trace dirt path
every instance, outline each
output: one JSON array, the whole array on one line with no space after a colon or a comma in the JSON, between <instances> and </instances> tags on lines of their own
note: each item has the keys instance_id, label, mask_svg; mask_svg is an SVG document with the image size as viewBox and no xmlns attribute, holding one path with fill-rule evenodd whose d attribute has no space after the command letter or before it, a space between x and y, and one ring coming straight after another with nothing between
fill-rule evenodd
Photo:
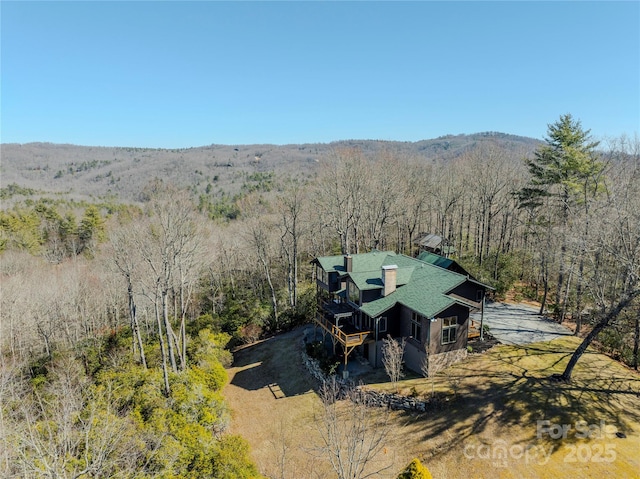
<instances>
[{"instance_id":1,"label":"dirt path","mask_svg":"<svg viewBox=\"0 0 640 479\"><path fill-rule=\"evenodd\" d=\"M304 327L254 344L235 352L233 365L228 369L229 383L224 390L224 394L232 410L231 432L242 435L251 445L251 455L261 472L269 477L312 477L308 470L321 470L322 466L309 451L311 445L316 443L317 433L313 426L313 412L318 410L320 403L313 389L314 383L302 364L301 355Z\"/></svg>"},{"instance_id":2,"label":"dirt path","mask_svg":"<svg viewBox=\"0 0 640 479\"><path fill-rule=\"evenodd\" d=\"M241 435L250 443L252 457L262 474L270 478L297 478L324 479L336 476L326 459L317 448L322 443L314 417L322 408L319 398L314 391L315 383L302 363L301 354L305 329L314 327L308 325L290 332L243 348L234 353L234 362L228 370L229 382L223 392L232 410L231 432ZM378 477L385 479L395 478L399 470L415 456L414 448L407 448L406 440L401 436L405 430L403 419L397 420L381 456L372 462L373 467L387 466L391 467Z\"/></svg>"}]
</instances>

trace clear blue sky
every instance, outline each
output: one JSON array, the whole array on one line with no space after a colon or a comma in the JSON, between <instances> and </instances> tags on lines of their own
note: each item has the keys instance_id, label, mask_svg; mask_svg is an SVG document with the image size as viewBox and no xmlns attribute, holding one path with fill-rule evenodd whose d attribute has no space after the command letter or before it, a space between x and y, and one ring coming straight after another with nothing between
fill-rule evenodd
<instances>
[{"instance_id":1,"label":"clear blue sky","mask_svg":"<svg viewBox=\"0 0 640 479\"><path fill-rule=\"evenodd\" d=\"M1 2L1 141L25 143L35 141L89 145L178 148L213 144L228 144L328 142L343 139L373 139L415 141L450 134L496 131L541 138L562 113L570 113L598 139L640 132L640 2L614 2L282 2Z\"/></svg>"}]
</instances>

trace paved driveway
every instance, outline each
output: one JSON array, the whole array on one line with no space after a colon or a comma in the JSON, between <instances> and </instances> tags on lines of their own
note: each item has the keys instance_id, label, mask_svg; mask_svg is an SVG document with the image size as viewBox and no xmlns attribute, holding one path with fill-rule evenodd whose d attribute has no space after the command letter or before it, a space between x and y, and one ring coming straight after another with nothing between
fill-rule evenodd
<instances>
[{"instance_id":1,"label":"paved driveway","mask_svg":"<svg viewBox=\"0 0 640 479\"><path fill-rule=\"evenodd\" d=\"M538 309L527 305L499 303L486 303L484 314L484 322L489 328L494 337L504 344L515 344L520 345L543 341L549 341L565 335L573 335L572 331L554 321L538 315ZM471 314L471 319L480 322L480 312Z\"/></svg>"}]
</instances>

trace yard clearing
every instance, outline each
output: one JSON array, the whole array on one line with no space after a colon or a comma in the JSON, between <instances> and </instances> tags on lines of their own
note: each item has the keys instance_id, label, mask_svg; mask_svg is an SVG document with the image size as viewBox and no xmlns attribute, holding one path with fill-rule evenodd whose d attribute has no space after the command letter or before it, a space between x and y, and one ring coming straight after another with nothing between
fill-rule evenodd
<instances>
[{"instance_id":1,"label":"yard clearing","mask_svg":"<svg viewBox=\"0 0 640 479\"><path fill-rule=\"evenodd\" d=\"M573 381L567 384L550 381L549 376L562 371L580 339L573 337L562 337L553 341L521 345L499 345L482 354L471 354L467 360L444 371L435 378L432 385L440 405L424 413L392 412L393 432L380 459L381 463L392 463L393 467L379 477L394 478L414 456L420 458L436 478L534 478L591 477L640 478L640 375L589 348L574 370ZM302 477L335 478L327 462L317 454L319 435L313 420L321 405L313 389L315 384L302 365L301 357L303 331L296 330L236 351L224 393L233 411L231 431L245 437L251 445L251 454L262 473L272 478L291 479ZM402 393L429 397L432 386L430 379L409 375L399 383ZM370 388L391 391L382 371L377 370L358 378Z\"/></svg>"}]
</instances>

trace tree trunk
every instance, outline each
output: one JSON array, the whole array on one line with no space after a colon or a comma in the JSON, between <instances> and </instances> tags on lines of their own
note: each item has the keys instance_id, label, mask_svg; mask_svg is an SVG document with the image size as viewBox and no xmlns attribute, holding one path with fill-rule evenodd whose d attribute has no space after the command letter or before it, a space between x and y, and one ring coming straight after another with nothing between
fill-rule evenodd
<instances>
[{"instance_id":1,"label":"tree trunk","mask_svg":"<svg viewBox=\"0 0 640 479\"><path fill-rule=\"evenodd\" d=\"M177 373L177 367L174 348L172 340L173 335L173 331L170 323L168 311L168 291L163 288L162 295L162 314L167 337L167 343L170 363L173 371Z\"/></svg>"},{"instance_id":2,"label":"tree trunk","mask_svg":"<svg viewBox=\"0 0 640 479\"><path fill-rule=\"evenodd\" d=\"M547 231L546 240L546 249L544 244L541 248L540 263L540 273L542 278L543 286L543 297L541 303L539 315L544 314L544 310L548 299L548 294L550 289L549 284L549 259L546 253L550 252L550 244L549 231Z\"/></svg>"},{"instance_id":3,"label":"tree trunk","mask_svg":"<svg viewBox=\"0 0 640 479\"><path fill-rule=\"evenodd\" d=\"M479 260L478 262L479 266L483 266L484 255L484 251L486 231L486 212L483 208L481 219L482 217L481 224L479 227L479 232L480 234L478 250L479 250Z\"/></svg>"},{"instance_id":4,"label":"tree trunk","mask_svg":"<svg viewBox=\"0 0 640 479\"><path fill-rule=\"evenodd\" d=\"M568 275L567 282L563 297L561 314L559 319L559 323L562 324L566 318L568 298L569 298L570 289L573 277L573 270L575 265L575 261L573 261Z\"/></svg>"},{"instance_id":5,"label":"tree trunk","mask_svg":"<svg viewBox=\"0 0 640 479\"><path fill-rule=\"evenodd\" d=\"M546 304L549 288L548 279L546 273L543 273L543 296L540 307L539 314L539 315L543 315Z\"/></svg>"},{"instance_id":6,"label":"tree trunk","mask_svg":"<svg viewBox=\"0 0 640 479\"><path fill-rule=\"evenodd\" d=\"M569 209L568 211L569 194L568 187L564 185L562 212L561 237L562 235L561 242L562 240L560 251L559 265L558 280L556 294L557 312L560 324L564 318L565 310L565 304L562 297L562 292L565 274L565 260L567 248L566 233L566 229L568 222L568 217Z\"/></svg>"},{"instance_id":7,"label":"tree trunk","mask_svg":"<svg viewBox=\"0 0 640 479\"><path fill-rule=\"evenodd\" d=\"M492 205L490 204L487 214L486 227L486 237L484 242L485 244L485 257L489 257L491 241L492 227L493 216L492 209Z\"/></svg>"},{"instance_id":8,"label":"tree trunk","mask_svg":"<svg viewBox=\"0 0 640 479\"><path fill-rule=\"evenodd\" d=\"M274 331L277 331L278 327L278 321L279 317L277 302L277 297L275 288L272 281L270 271L268 266L264 260L263 265L265 269L265 273L268 284L270 289L272 306L273 307L274 323Z\"/></svg>"},{"instance_id":9,"label":"tree trunk","mask_svg":"<svg viewBox=\"0 0 640 479\"><path fill-rule=\"evenodd\" d=\"M638 370L638 362L640 338L640 312L635 313L635 322L633 354L633 366L635 370Z\"/></svg>"},{"instance_id":10,"label":"tree trunk","mask_svg":"<svg viewBox=\"0 0 640 479\"><path fill-rule=\"evenodd\" d=\"M577 336L579 335L581 329L582 317L582 303L583 287L584 257L584 248L581 253L581 257L579 262L578 275L576 294L576 316L575 321L576 325L574 334Z\"/></svg>"},{"instance_id":11,"label":"tree trunk","mask_svg":"<svg viewBox=\"0 0 640 479\"><path fill-rule=\"evenodd\" d=\"M155 308L155 312L158 329L158 334L160 345L162 361L163 376L165 389L165 396L169 397L171 393L168 375L167 360L166 356L167 356L166 348L164 340L164 336L160 314L157 305L157 300L156 298Z\"/></svg>"},{"instance_id":12,"label":"tree trunk","mask_svg":"<svg viewBox=\"0 0 640 479\"><path fill-rule=\"evenodd\" d=\"M626 306L628 306L635 297L640 294L640 290L636 290L629 294L623 297L613 309L602 318L585 338L573 354L568 363L564 371L561 375L555 375L552 377L570 383L573 370L576 364L587 348L600 332L614 320Z\"/></svg>"},{"instance_id":13,"label":"tree trunk","mask_svg":"<svg viewBox=\"0 0 640 479\"><path fill-rule=\"evenodd\" d=\"M464 205L464 201L462 201L460 205L460 210L458 214L458 221L455 226L455 231L452 231L452 238L455 238L455 244L457 251L455 252L459 255L460 250L462 246L462 240L463 234L462 232L463 228L464 216L465 212Z\"/></svg>"},{"instance_id":14,"label":"tree trunk","mask_svg":"<svg viewBox=\"0 0 640 479\"><path fill-rule=\"evenodd\" d=\"M132 285L128 277L129 284L128 285L129 311L132 331L133 337L133 344L134 354L135 356L136 344L137 342L137 348L139 351L140 361L144 368L147 369L146 357L145 356L144 347L137 318Z\"/></svg>"},{"instance_id":15,"label":"tree trunk","mask_svg":"<svg viewBox=\"0 0 640 479\"><path fill-rule=\"evenodd\" d=\"M298 274L299 276L298 267L298 239L296 233L293 240L293 302L292 306L297 309L298 301Z\"/></svg>"}]
</instances>

